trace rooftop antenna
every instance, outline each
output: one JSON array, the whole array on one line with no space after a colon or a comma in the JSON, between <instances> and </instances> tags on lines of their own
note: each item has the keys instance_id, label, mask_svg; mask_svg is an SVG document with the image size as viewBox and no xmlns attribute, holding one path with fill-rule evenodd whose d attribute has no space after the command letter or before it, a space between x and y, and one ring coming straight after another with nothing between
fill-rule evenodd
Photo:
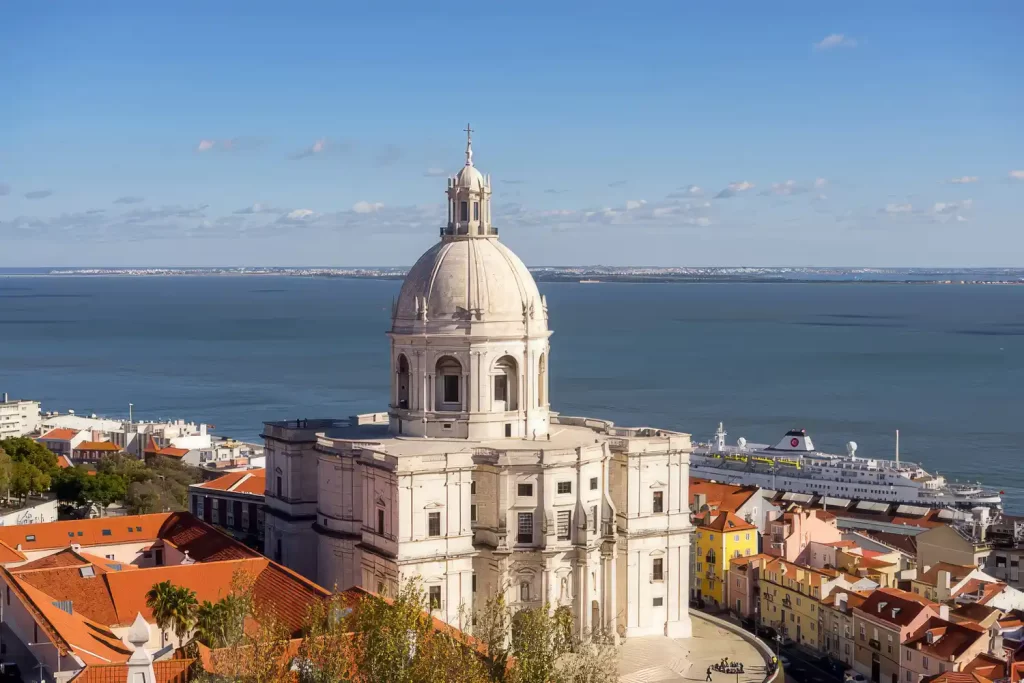
<instances>
[{"instance_id":1,"label":"rooftop antenna","mask_svg":"<svg viewBox=\"0 0 1024 683\"><path fill-rule=\"evenodd\" d=\"M895 435L896 440L895 443L895 458L897 469L899 468L899 431L897 428Z\"/></svg>"}]
</instances>

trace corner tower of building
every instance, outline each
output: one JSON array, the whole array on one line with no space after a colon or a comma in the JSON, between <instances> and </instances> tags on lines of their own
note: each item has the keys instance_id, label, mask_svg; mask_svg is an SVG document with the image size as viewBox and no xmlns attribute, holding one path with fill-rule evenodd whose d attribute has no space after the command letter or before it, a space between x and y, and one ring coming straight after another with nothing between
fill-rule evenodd
<instances>
[{"instance_id":1,"label":"corner tower of building","mask_svg":"<svg viewBox=\"0 0 1024 683\"><path fill-rule=\"evenodd\" d=\"M474 167L471 130L467 125L466 165L447 181L447 224L440 228L440 239L411 267L393 308L391 338L391 374L390 429L394 435L458 439L547 438L550 420L548 407L549 337L546 302L525 264L499 241L498 229L491 224L491 180Z\"/></svg>"}]
</instances>

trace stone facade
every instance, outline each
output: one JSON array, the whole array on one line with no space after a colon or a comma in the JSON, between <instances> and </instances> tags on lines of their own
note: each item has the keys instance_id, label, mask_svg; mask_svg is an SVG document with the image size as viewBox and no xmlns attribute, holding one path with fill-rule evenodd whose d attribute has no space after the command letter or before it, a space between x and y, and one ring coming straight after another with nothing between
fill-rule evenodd
<instances>
[{"instance_id":1,"label":"stone facade","mask_svg":"<svg viewBox=\"0 0 1024 683\"><path fill-rule=\"evenodd\" d=\"M549 336L546 302L524 264L500 242L490 222L490 180L474 169L469 141L465 168L447 182L448 220L437 243L412 268L393 307L390 333L391 387L389 411L342 420L305 420L265 423L267 485L265 553L326 587L392 591L406 579L420 579L433 615L463 627L477 602L500 590L513 608L548 606L570 609L579 631L612 637L648 635L689 636L688 594L691 531L688 488L691 445L689 434L647 428L627 429L602 420L561 416L551 411L548 398Z\"/></svg>"}]
</instances>

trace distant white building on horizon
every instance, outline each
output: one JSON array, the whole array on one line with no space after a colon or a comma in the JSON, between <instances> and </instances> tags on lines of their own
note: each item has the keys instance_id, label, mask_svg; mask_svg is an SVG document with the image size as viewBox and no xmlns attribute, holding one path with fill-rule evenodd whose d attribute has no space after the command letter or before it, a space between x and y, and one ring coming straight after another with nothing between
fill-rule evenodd
<instances>
[{"instance_id":1,"label":"distant white building on horizon","mask_svg":"<svg viewBox=\"0 0 1024 683\"><path fill-rule=\"evenodd\" d=\"M8 394L4 392L0 406L0 439L19 437L38 432L40 424L40 405L38 401L28 400L10 399Z\"/></svg>"},{"instance_id":2,"label":"distant white building on horizon","mask_svg":"<svg viewBox=\"0 0 1024 683\"><path fill-rule=\"evenodd\" d=\"M570 610L579 631L629 637L651 635L689 637L688 591L691 523L688 494L690 435L651 428L620 428L605 420L562 416L551 409L548 387L551 366L547 303L523 262L498 240L498 231L491 223L491 181L474 167L469 140L465 165L447 184L448 221L438 240L410 270L394 305L388 343L391 366L389 411L342 420L297 420L265 423L267 495L265 501L265 554L324 586L389 591L408 578L421 578L433 614L453 624L497 590L514 609L548 605Z\"/></svg>"}]
</instances>

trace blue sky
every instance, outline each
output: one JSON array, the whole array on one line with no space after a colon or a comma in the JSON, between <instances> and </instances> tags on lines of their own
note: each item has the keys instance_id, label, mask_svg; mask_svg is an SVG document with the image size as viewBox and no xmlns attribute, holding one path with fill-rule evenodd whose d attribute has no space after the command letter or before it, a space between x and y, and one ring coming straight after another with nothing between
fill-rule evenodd
<instances>
[{"instance_id":1,"label":"blue sky","mask_svg":"<svg viewBox=\"0 0 1024 683\"><path fill-rule=\"evenodd\" d=\"M495 219L504 240L530 264L775 265L1024 265L1024 82L1020 70L1024 7L1019 3L496 3L455 4L353 3L6 3L0 14L0 267L87 265L408 265L435 240L443 217L444 176L462 166L465 122L473 123L475 164L494 178Z\"/></svg>"}]
</instances>

